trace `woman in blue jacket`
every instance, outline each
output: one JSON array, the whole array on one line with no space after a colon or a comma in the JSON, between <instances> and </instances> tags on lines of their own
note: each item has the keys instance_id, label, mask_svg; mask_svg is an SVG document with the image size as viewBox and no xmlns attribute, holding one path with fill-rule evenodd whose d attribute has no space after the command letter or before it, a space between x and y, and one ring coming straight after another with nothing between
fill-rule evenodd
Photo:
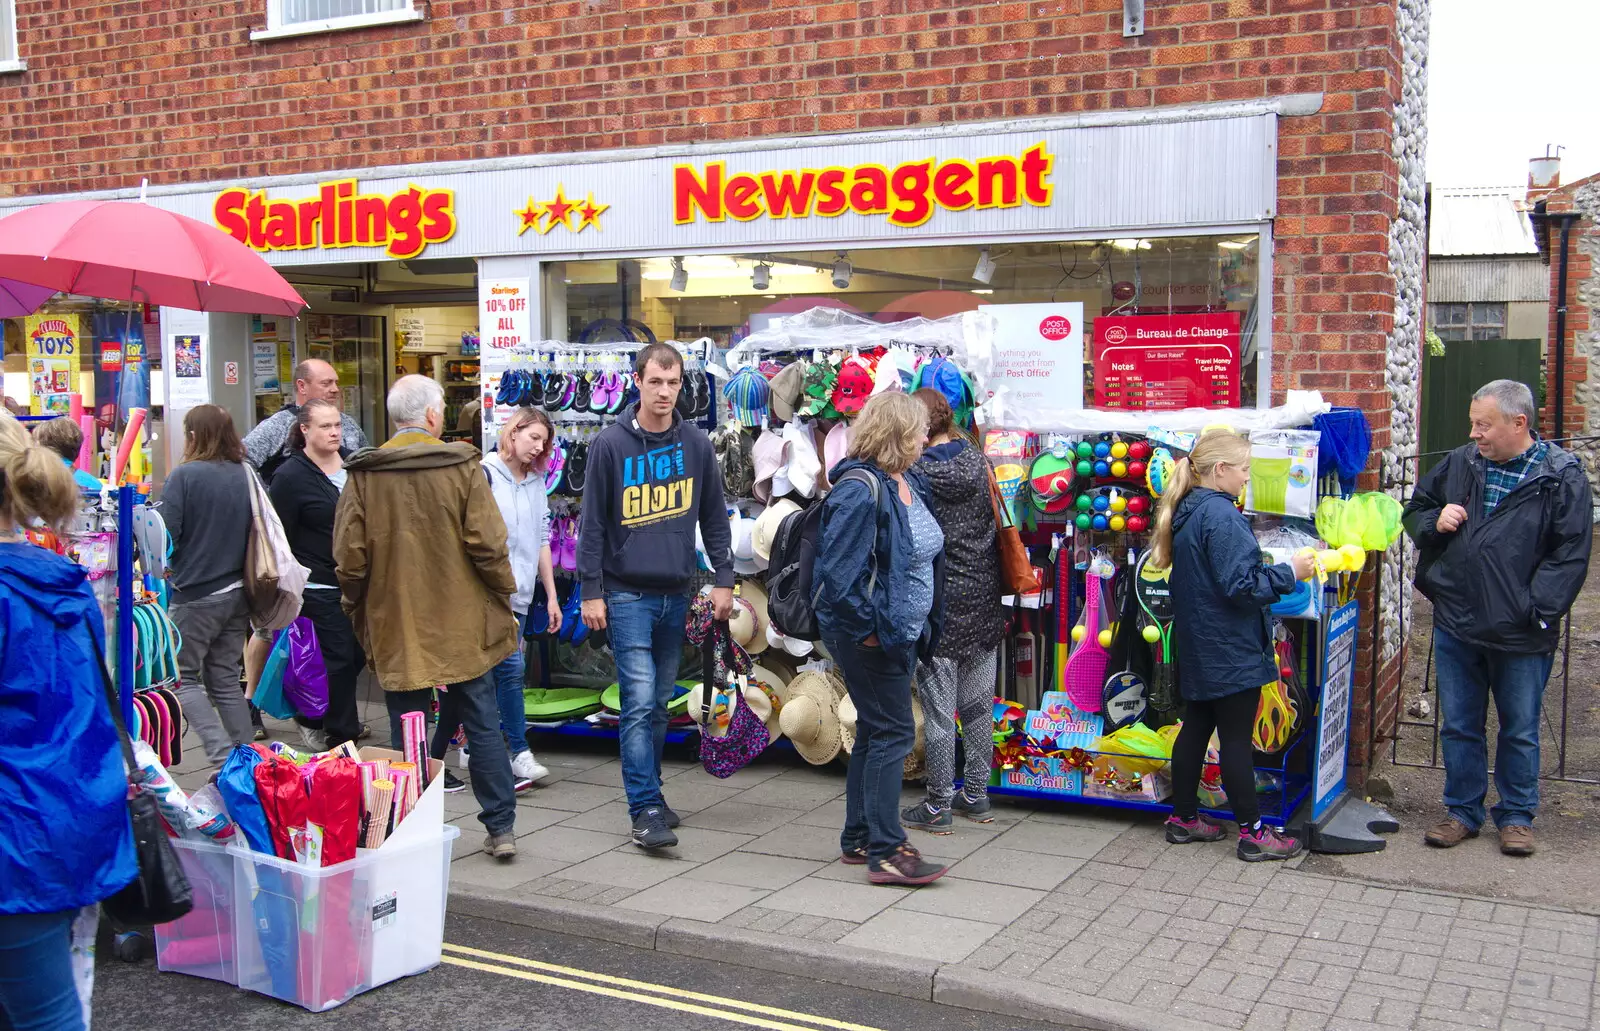
<instances>
[{"instance_id":1,"label":"woman in blue jacket","mask_svg":"<svg viewBox=\"0 0 1600 1031\"><path fill-rule=\"evenodd\" d=\"M81 566L27 542L18 527L37 519L56 526L77 512L80 497L70 472L54 453L33 443L15 418L0 413L0 799L0 950L0 1027L36 1027L62 1031L84 1028L84 1020L71 960L72 925L81 908L96 905L129 884L138 873L126 798L129 784L103 681L97 641L105 640L100 611Z\"/></svg>"},{"instance_id":2,"label":"woman in blue jacket","mask_svg":"<svg viewBox=\"0 0 1600 1031\"><path fill-rule=\"evenodd\" d=\"M922 885L941 877L947 868L926 861L907 842L898 810L904 760L915 744L910 685L918 658L932 656L941 628L944 536L933 513L933 499L925 477L913 468L927 441L927 411L920 401L898 392L873 396L857 419L847 457L828 472L833 488L824 505L813 577L817 597L815 611L823 642L841 670L858 715L857 735L848 766L846 823L841 837L842 860L850 864L867 864L872 884Z\"/></svg>"},{"instance_id":3,"label":"woman in blue jacket","mask_svg":"<svg viewBox=\"0 0 1600 1031\"><path fill-rule=\"evenodd\" d=\"M1166 824L1166 839L1174 844L1220 841L1226 830L1198 814L1198 786L1212 731L1218 736L1222 782L1239 827L1237 855L1245 861L1288 859L1299 852L1302 844L1262 823L1256 798L1253 764L1253 729L1262 687L1278 679L1270 631L1270 605L1315 570L1312 558L1301 554L1290 564L1264 565L1250 524L1234 503L1250 478L1250 443L1232 431L1211 431L1202 436L1189 457L1179 461L1173 480L1158 505L1151 563L1169 569L1172 598L1178 617L1172 625L1180 668L1179 687L1186 704L1185 717L1172 751L1173 812Z\"/></svg>"}]
</instances>

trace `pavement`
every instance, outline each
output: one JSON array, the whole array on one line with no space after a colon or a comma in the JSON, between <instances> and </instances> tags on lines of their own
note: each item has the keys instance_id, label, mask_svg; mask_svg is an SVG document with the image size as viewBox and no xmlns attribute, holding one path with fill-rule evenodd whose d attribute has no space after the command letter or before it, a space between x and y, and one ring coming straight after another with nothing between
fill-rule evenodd
<instances>
[{"instance_id":1,"label":"pavement","mask_svg":"<svg viewBox=\"0 0 1600 1031\"><path fill-rule=\"evenodd\" d=\"M664 765L665 798L683 817L679 847L650 855L631 844L619 762L606 742L536 738L536 752L552 775L519 797L515 862L488 859L471 791L446 796L446 819L462 827L451 869L450 913L743 968L783 972L819 982L1077 1028L1177 1031L1217 1028L1311 1031L1318 1029L1592 1028L1599 1025L1600 902L1591 894L1553 903L1458 893L1453 869L1517 869L1520 861L1500 856L1492 832L1449 852L1415 852L1422 824L1406 823L1395 846L1414 884L1363 875L1384 866L1383 854L1246 865L1235 858L1231 842L1171 847L1162 838L1159 820L1082 806L996 799L996 822L983 826L959 819L951 836L910 833L923 854L952 866L947 877L921 890L871 886L864 869L837 862L844 789L843 766L810 767L789 750L776 747L725 781L710 777L686 752L672 752ZM1596 859L1590 850L1570 861L1586 865L1574 883L1587 883ZM365 712L382 734L382 715Z\"/></svg>"}]
</instances>

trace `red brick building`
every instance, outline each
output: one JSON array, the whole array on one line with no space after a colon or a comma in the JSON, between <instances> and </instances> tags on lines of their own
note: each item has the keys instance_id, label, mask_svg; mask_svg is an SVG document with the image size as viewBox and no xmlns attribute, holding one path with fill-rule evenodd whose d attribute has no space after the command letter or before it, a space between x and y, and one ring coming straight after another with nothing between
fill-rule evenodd
<instances>
[{"instance_id":1,"label":"red brick building","mask_svg":"<svg viewBox=\"0 0 1600 1031\"><path fill-rule=\"evenodd\" d=\"M1130 301L1137 311L1238 310L1250 353L1242 391L1248 403L1269 403L1293 388L1366 410L1383 463L1415 450L1420 317L1427 0L1147 0L1142 25L1125 30L1122 0L1040 0L1030 3L911 0L647 2L643 0L173 0L165 4L0 0L15 16L15 49L0 39L0 206L81 193L132 195L147 177L152 200L210 220L231 219L304 289L315 313L395 322L407 303L446 313L407 323L419 340L456 331L451 312L492 277L524 277L540 334L561 337L609 319L719 338L753 323L761 300L829 291L811 278L849 254L849 303L878 312L914 286L991 295L991 302L1080 299L1090 317ZM412 185L453 195L452 235L405 257L271 224L271 199L318 197L325 183L351 179L372 213L367 242L394 238L375 212ZM950 191L919 191L931 214L919 227L898 224L867 194L837 218L791 217L751 201L764 169L842 167L861 182L866 167L902 169L924 158ZM1400 643L1397 620L1363 624L1352 759L1393 719ZM396 324L343 327L378 352L349 357L370 432L380 433L382 384L406 359L388 347ZM997 193L986 206L957 168L1022 158L1037 139L1053 158L1048 201L1007 193L1006 171L989 165ZM727 195L732 223L703 207L669 218L687 164L702 187L719 162L757 183L742 199ZM212 316L207 326L217 344L272 339L273 329ZM1378 576L1379 612L1396 613L1403 603L1397 547ZM272 405L257 398L217 381L216 398L259 414ZM690 288L675 293L662 284L681 264ZM999 272L974 277L974 259L992 257ZM301 355L309 341L291 334L283 344Z\"/></svg>"},{"instance_id":2,"label":"red brick building","mask_svg":"<svg viewBox=\"0 0 1600 1031\"><path fill-rule=\"evenodd\" d=\"M1551 344L1546 366L1547 400L1541 416L1545 435L1560 438L1600 434L1600 407L1589 379L1590 364L1600 340L1591 316L1600 301L1600 280L1597 276L1596 257L1600 252L1600 174L1561 185L1557 158L1532 161L1536 174L1530 177L1528 197L1536 241L1549 269L1549 338Z\"/></svg>"}]
</instances>

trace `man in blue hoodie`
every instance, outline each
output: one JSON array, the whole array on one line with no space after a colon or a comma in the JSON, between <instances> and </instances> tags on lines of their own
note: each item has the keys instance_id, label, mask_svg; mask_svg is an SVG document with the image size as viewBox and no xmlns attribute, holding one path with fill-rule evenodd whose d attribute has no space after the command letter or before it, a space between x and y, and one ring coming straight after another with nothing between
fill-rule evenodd
<instances>
[{"instance_id":1,"label":"man in blue hoodie","mask_svg":"<svg viewBox=\"0 0 1600 1031\"><path fill-rule=\"evenodd\" d=\"M715 572L714 617L725 621L731 612L734 577L730 530L720 470L709 438L698 427L684 424L675 407L685 377L682 357L674 347L657 343L641 349L634 364L640 403L619 413L616 422L602 431L590 448L577 565L582 585L582 620L593 631L607 630L616 661L621 700L620 747L634 843L648 849L677 846L678 816L665 804L660 773L670 702L682 651L688 595L697 567L695 533L697 522Z\"/></svg>"}]
</instances>

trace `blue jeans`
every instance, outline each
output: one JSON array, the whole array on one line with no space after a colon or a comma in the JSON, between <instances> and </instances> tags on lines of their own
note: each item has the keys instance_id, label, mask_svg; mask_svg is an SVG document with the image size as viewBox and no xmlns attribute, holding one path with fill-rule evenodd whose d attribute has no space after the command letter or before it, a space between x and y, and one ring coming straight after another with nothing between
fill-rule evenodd
<instances>
[{"instance_id":1,"label":"blue jeans","mask_svg":"<svg viewBox=\"0 0 1600 1031\"><path fill-rule=\"evenodd\" d=\"M440 697L439 719L429 749L432 759L443 759L456 726L465 726L468 742L468 767L474 794L481 808L479 818L490 834L512 833L516 809L515 786L504 736L500 730L492 671L470 681L450 685ZM391 721L391 746L397 751L403 748L400 714L414 711L427 712L431 701L432 689L404 692L385 691L385 699Z\"/></svg>"},{"instance_id":2,"label":"blue jeans","mask_svg":"<svg viewBox=\"0 0 1600 1031\"><path fill-rule=\"evenodd\" d=\"M77 910L51 913L0 915L0 1030L13 1031L83 1031L83 1015L72 968L71 951L71 929Z\"/></svg>"},{"instance_id":3,"label":"blue jeans","mask_svg":"<svg viewBox=\"0 0 1600 1031\"><path fill-rule=\"evenodd\" d=\"M609 642L616 660L620 699L620 748L623 778L632 819L651 806L663 806L661 767L668 721L667 706L671 700L683 649L687 596L608 591L606 597Z\"/></svg>"},{"instance_id":4,"label":"blue jeans","mask_svg":"<svg viewBox=\"0 0 1600 1031\"><path fill-rule=\"evenodd\" d=\"M523 649L526 645L523 635L526 613L517 615L517 650L496 666L490 674L495 684L500 723L507 740L510 754L514 756L528 749L526 720L523 694L526 666Z\"/></svg>"},{"instance_id":5,"label":"blue jeans","mask_svg":"<svg viewBox=\"0 0 1600 1031\"><path fill-rule=\"evenodd\" d=\"M1487 703L1492 692L1499 720L1494 781L1500 801L1490 812L1497 827L1531 825L1537 810L1540 767L1539 725L1544 690L1553 664L1553 653L1519 654L1478 647L1436 629L1434 640L1441 719L1440 739L1446 774L1443 800L1449 815L1475 831L1484 824L1488 765L1486 739Z\"/></svg>"},{"instance_id":6,"label":"blue jeans","mask_svg":"<svg viewBox=\"0 0 1600 1031\"><path fill-rule=\"evenodd\" d=\"M829 638L824 643L842 671L850 697L857 711L856 735L848 766L845 826L840 837L842 852L865 846L871 859L884 859L907 840L898 813L905 761L915 742L911 683L915 660L914 652L900 655Z\"/></svg>"}]
</instances>

